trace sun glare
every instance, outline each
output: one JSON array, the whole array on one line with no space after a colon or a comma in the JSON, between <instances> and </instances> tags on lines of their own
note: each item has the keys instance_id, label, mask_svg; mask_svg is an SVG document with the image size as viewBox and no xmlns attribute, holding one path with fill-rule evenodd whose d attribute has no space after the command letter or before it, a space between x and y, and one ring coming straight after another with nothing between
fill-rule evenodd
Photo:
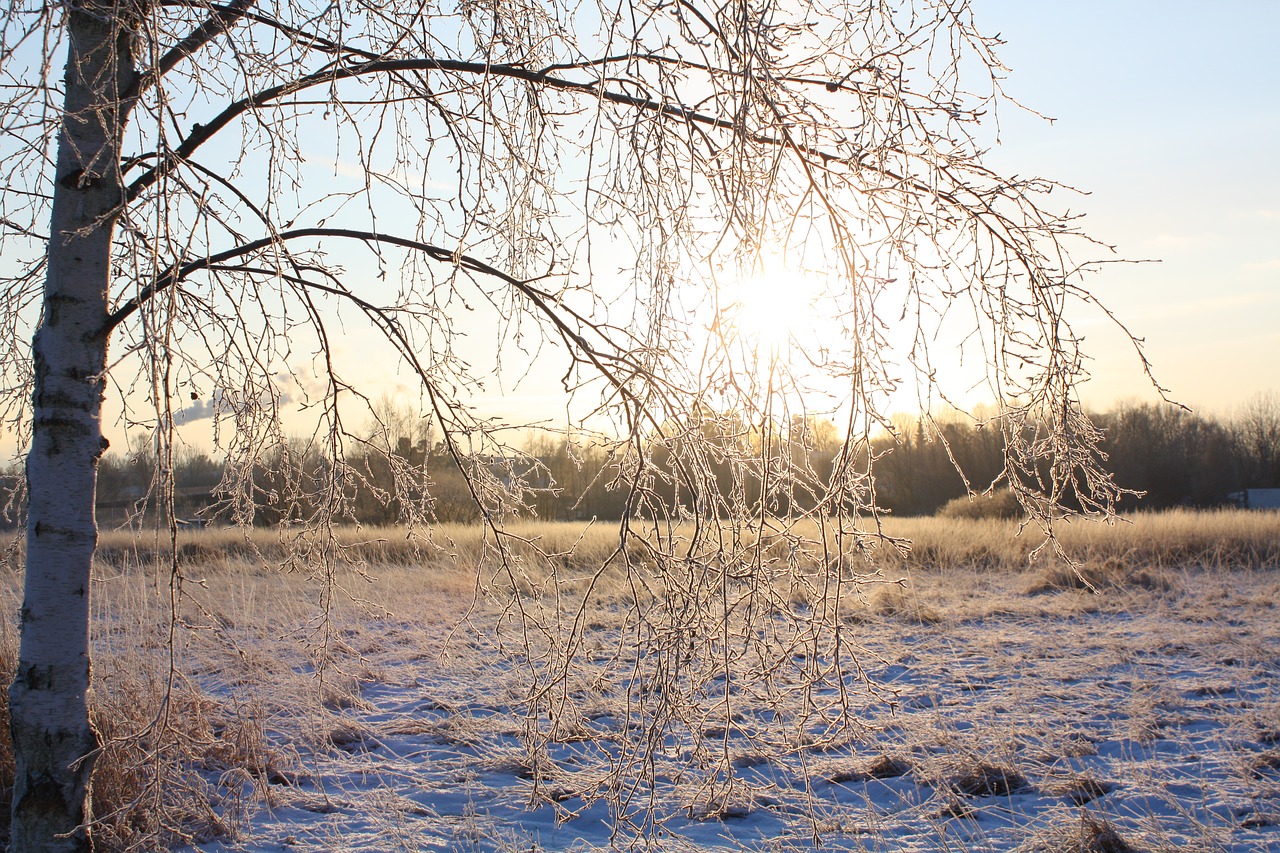
<instances>
[{"instance_id":1,"label":"sun glare","mask_svg":"<svg viewBox=\"0 0 1280 853\"><path fill-rule=\"evenodd\" d=\"M812 303L816 293L816 285L812 278L801 271L788 269L782 259L770 259L738 279L724 295L727 307L725 314L738 345L762 359L779 357L795 344L802 345L814 332L815 326Z\"/></svg>"}]
</instances>

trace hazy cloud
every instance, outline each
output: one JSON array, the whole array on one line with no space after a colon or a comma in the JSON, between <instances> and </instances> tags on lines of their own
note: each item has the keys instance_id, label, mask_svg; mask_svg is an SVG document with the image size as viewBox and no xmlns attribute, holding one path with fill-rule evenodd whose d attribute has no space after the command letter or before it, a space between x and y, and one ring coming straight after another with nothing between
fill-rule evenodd
<instances>
[{"instance_id":1,"label":"hazy cloud","mask_svg":"<svg viewBox=\"0 0 1280 853\"><path fill-rule=\"evenodd\" d=\"M1221 234L1209 233L1187 233L1181 234L1161 233L1143 241L1144 246L1156 249L1199 249L1217 246L1225 242L1225 238Z\"/></svg>"},{"instance_id":2,"label":"hazy cloud","mask_svg":"<svg viewBox=\"0 0 1280 853\"><path fill-rule=\"evenodd\" d=\"M1155 319L1173 319L1189 317L1204 317L1217 314L1253 309L1259 306L1267 306L1280 302L1280 293L1272 292L1252 292L1207 299L1167 303L1144 313L1144 320Z\"/></svg>"},{"instance_id":3,"label":"hazy cloud","mask_svg":"<svg viewBox=\"0 0 1280 853\"><path fill-rule=\"evenodd\" d=\"M189 406L174 413L173 419L174 425L181 425L214 417L217 413L217 407L214 400L196 400Z\"/></svg>"}]
</instances>

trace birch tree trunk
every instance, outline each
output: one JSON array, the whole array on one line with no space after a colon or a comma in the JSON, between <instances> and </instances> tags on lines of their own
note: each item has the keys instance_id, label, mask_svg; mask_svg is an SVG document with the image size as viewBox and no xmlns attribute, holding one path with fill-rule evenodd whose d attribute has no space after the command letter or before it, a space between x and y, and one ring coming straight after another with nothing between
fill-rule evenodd
<instances>
[{"instance_id":1,"label":"birch tree trunk","mask_svg":"<svg viewBox=\"0 0 1280 853\"><path fill-rule=\"evenodd\" d=\"M133 84L130 0L90 0L67 8L68 59L65 74L65 108L59 139L42 322L34 338L33 438L27 462L29 505L24 603L21 613L21 657L10 697L16 768L10 850L17 851L87 850L91 846L85 824L88 781L98 740L89 720L89 599L91 564L97 538L94 504L97 463L105 447L100 420L105 385L107 297L111 271L113 229L123 200L119 146L129 106L121 97Z\"/></svg>"}]
</instances>

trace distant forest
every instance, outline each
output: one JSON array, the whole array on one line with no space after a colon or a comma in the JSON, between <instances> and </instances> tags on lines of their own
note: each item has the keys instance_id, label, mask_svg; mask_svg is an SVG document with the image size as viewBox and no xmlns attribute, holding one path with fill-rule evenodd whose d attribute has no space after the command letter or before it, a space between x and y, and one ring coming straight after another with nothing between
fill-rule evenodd
<instances>
[{"instance_id":1,"label":"distant forest","mask_svg":"<svg viewBox=\"0 0 1280 853\"><path fill-rule=\"evenodd\" d=\"M1224 506L1233 491L1280 486L1280 396L1259 396L1229 419L1219 420L1166 404L1126 404L1092 417L1105 434L1103 448L1119 485L1146 494L1124 498L1120 510ZM698 490L726 507L766 505L771 513L810 509L841 453L844 438L830 420L798 419L769 433L743 423L730 414L710 413L699 423L669 430L667 440L650 443L652 465L646 485L652 500L671 506L690 501L690 490L676 462L682 452L701 452L704 464ZM1003 439L998 425L957 415L938 418L895 417L893 430L858 448L853 463L864 467L869 454L875 456L874 478L867 481L879 506L901 516L929 515L967 492L961 469L975 492L1001 483ZM345 456L346 523L393 524L410 521L469 522L481 517L474 496L456 461L422 421L394 412L377 434ZM629 460L616 449L545 435L530 440L523 455L471 457L461 461L480 485L480 499L515 512L521 502L537 517L552 520L620 518L629 495L623 484ZM180 519L267 524L311 517L319 504L318 493L333 463L299 439L272 450L250 470L230 471L206 453L186 447L175 459L172 502ZM110 452L101 459L97 496L100 521L113 526L161 505L153 450L145 446L128 455ZM21 482L15 470L5 477L10 488ZM18 517L11 499L6 521ZM691 430L707 442L688 441Z\"/></svg>"}]
</instances>

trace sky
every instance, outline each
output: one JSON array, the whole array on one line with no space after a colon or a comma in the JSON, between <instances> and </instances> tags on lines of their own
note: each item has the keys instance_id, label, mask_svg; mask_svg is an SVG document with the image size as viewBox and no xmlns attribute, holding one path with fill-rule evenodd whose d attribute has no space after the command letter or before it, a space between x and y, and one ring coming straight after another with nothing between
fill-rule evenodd
<instances>
[{"instance_id":1,"label":"sky","mask_svg":"<svg viewBox=\"0 0 1280 853\"><path fill-rule=\"evenodd\" d=\"M1001 114L1002 141L988 161L1001 170L1042 174L1091 193L1068 204L1086 215L1086 230L1118 248L1116 257L1157 262L1108 266L1090 282L1091 289L1143 339L1158 378L1176 400L1209 414L1225 415L1252 396L1280 386L1280 84L1276 37L1280 30L1280 1L1232 0L1211 4L1170 0L972 0L978 26L1008 42L999 54L1010 71L1005 90L1013 97L1056 120L1050 124L1010 109ZM1085 403L1105 409L1118 400L1155 400L1137 362L1116 335L1097 322L1098 339L1086 337L1094 378L1084 389Z\"/></svg>"},{"instance_id":2,"label":"sky","mask_svg":"<svg viewBox=\"0 0 1280 853\"><path fill-rule=\"evenodd\" d=\"M989 152L988 163L1000 172L1049 177L1086 192L1055 197L1055 205L1085 214L1084 230L1117 248L1114 257L1143 263L1104 265L1087 285L1145 344L1145 351L1169 397L1207 414L1225 416L1257 394L1280 388L1280 156L1280 65L1274 41L1280 30L1280 0L1226 0L1215 5L1181 0L970 0L979 27L1006 40L998 54L1009 69L1004 89L1010 96L1055 120L1050 122L1007 104L1000 112L1001 143ZM1082 389L1085 406L1100 411L1123 401L1155 402L1159 399L1130 344L1108 323L1087 314L1078 319L1093 377ZM564 421L566 405L558 383L564 367L559 364L518 385L492 383L471 401L479 412L519 423ZM186 432L197 442L210 441L209 401L196 400ZM492 347L491 331L473 336L478 362ZM392 396L409 386L380 370ZM359 354L361 343L353 338L348 347Z\"/></svg>"},{"instance_id":3,"label":"sky","mask_svg":"<svg viewBox=\"0 0 1280 853\"><path fill-rule=\"evenodd\" d=\"M998 54L1008 69L1005 93L1051 121L1006 103L999 113L1000 144L990 150L987 163L1003 173L1048 177L1081 191L1055 194L1049 207L1083 213L1082 230L1116 249L1097 253L1108 262L1086 280L1087 287L1138 337L1168 398L1210 416L1227 417L1251 398L1280 387L1280 86L1275 39L1280 30L1280 0L1229 0L1216 4L1170 0L971 0L979 29L1004 38ZM1093 377L1080 389L1086 409L1106 410L1121 402L1158 403L1161 398L1129 341L1102 314L1074 313ZM480 411L510 417L513 404L524 405L531 420L564 418L562 397L534 380L475 399ZM892 405L910 408L921 398L910 392Z\"/></svg>"}]
</instances>

